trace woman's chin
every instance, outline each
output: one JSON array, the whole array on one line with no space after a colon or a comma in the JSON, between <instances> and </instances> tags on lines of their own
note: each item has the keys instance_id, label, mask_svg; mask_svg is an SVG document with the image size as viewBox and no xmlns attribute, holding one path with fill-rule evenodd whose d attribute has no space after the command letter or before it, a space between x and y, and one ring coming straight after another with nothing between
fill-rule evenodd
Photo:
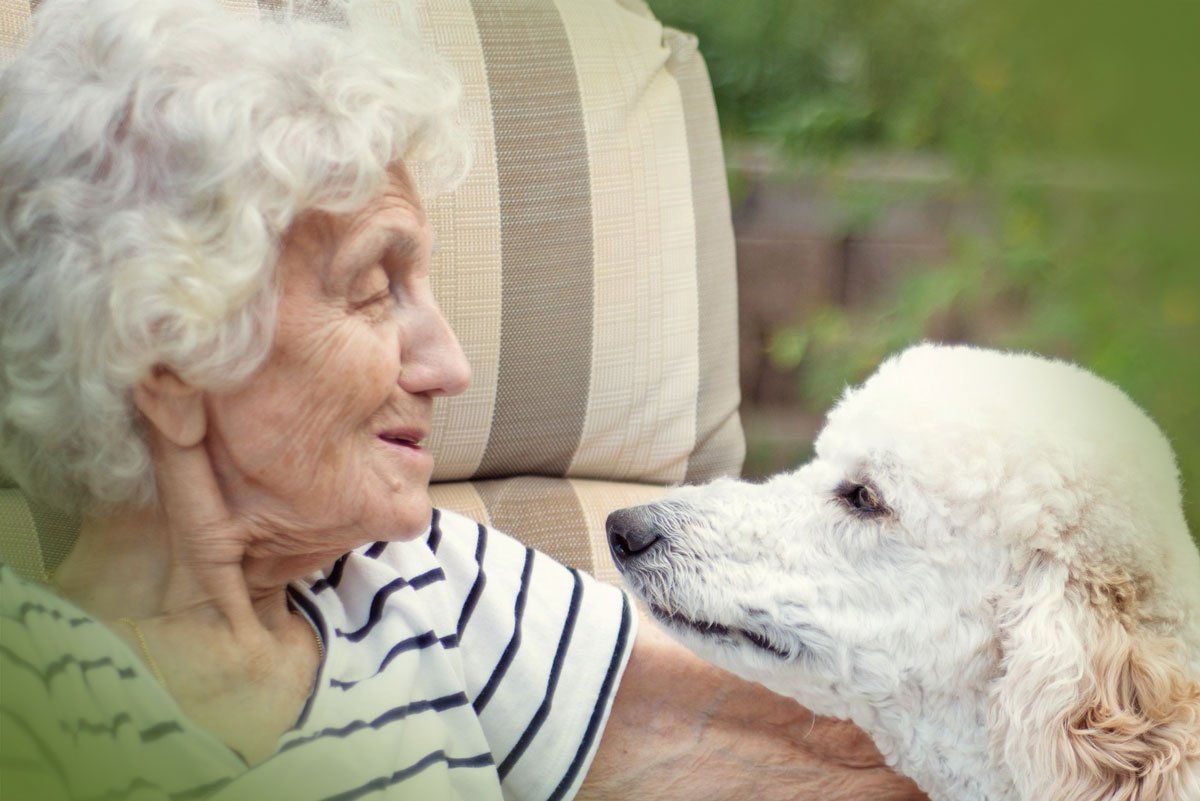
<instances>
[{"instance_id":1,"label":"woman's chin","mask_svg":"<svg viewBox=\"0 0 1200 801\"><path fill-rule=\"evenodd\" d=\"M432 513L432 503L426 484L418 489L404 489L393 494L386 508L380 510L377 524L367 526L368 534L376 540L399 541L409 541L423 536L429 529Z\"/></svg>"}]
</instances>

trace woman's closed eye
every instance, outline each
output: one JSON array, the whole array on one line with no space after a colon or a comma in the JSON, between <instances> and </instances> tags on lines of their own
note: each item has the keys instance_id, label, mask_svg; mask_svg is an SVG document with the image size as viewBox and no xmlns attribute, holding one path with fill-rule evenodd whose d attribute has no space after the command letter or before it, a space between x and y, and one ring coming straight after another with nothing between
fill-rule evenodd
<instances>
[{"instance_id":1,"label":"woman's closed eye","mask_svg":"<svg viewBox=\"0 0 1200 801\"><path fill-rule=\"evenodd\" d=\"M396 301L398 288L391 275L381 264L372 269L359 280L357 288L351 295L350 308L356 312L369 312L374 313L391 307Z\"/></svg>"},{"instance_id":2,"label":"woman's closed eye","mask_svg":"<svg viewBox=\"0 0 1200 801\"><path fill-rule=\"evenodd\" d=\"M395 301L395 294L391 287L387 288L365 299L354 304L356 309L365 309L386 303L390 304Z\"/></svg>"}]
</instances>

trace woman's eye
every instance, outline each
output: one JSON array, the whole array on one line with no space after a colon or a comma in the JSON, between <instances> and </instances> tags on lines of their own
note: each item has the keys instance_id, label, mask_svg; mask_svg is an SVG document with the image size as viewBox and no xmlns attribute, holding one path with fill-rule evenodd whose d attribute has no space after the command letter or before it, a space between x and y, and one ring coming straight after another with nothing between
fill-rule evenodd
<instances>
[{"instance_id":1,"label":"woman's eye","mask_svg":"<svg viewBox=\"0 0 1200 801\"><path fill-rule=\"evenodd\" d=\"M392 292L388 289L377 293L353 304L353 308L357 310L363 310L373 308L387 302L391 302L393 298Z\"/></svg>"}]
</instances>

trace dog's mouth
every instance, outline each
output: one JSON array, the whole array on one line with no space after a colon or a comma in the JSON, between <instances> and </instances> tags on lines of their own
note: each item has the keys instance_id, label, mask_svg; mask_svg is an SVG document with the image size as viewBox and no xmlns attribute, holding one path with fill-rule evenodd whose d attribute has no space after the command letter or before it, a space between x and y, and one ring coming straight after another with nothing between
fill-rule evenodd
<instances>
[{"instance_id":1,"label":"dog's mouth","mask_svg":"<svg viewBox=\"0 0 1200 801\"><path fill-rule=\"evenodd\" d=\"M697 633L703 636L722 637L745 640L758 649L772 654L782 659L789 660L795 658L793 654L777 646L763 635L743 629L735 628L712 622L694 620L678 612L668 611L652 603L648 604L653 614L660 620Z\"/></svg>"}]
</instances>

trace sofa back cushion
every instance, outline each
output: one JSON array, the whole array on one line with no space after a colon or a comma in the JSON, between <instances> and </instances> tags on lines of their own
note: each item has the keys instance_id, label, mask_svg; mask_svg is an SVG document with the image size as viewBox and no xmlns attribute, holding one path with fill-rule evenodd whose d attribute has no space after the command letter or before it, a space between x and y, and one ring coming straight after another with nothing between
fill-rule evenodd
<instances>
[{"instance_id":1,"label":"sofa back cushion","mask_svg":"<svg viewBox=\"0 0 1200 801\"><path fill-rule=\"evenodd\" d=\"M474 367L473 388L441 405L434 445L438 460L435 481L530 474L663 483L703 480L739 471L743 454L738 405L733 237L720 141L708 78L692 37L665 29L641 5L602 0L433 0L423 5L428 31L464 80L463 118L479 143L474 170L460 191L428 203L441 246L434 265L435 290Z\"/></svg>"}]
</instances>

